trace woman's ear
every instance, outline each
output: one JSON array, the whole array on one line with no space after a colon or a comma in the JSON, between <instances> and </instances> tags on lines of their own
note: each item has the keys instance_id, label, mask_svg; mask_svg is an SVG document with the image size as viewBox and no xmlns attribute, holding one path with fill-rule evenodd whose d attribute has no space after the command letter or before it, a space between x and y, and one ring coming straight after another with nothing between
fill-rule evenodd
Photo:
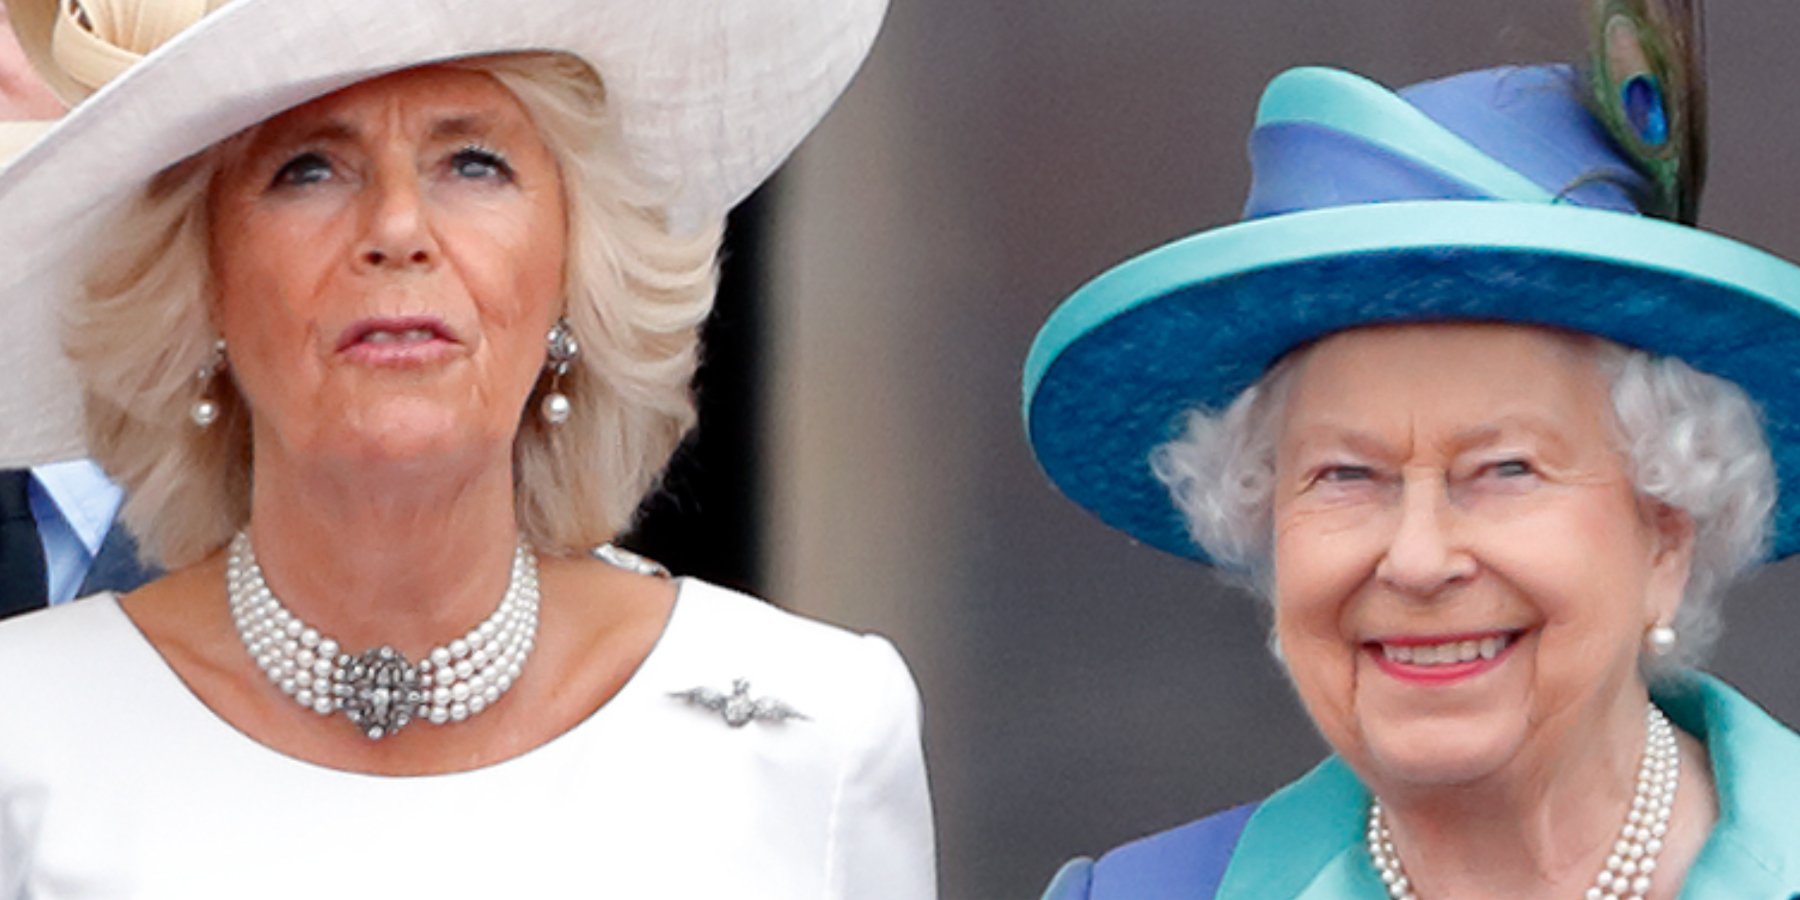
<instances>
[{"instance_id":1,"label":"woman's ear","mask_svg":"<svg viewBox=\"0 0 1800 900\"><path fill-rule=\"evenodd\" d=\"M1685 511L1661 501L1645 500L1644 505L1645 520L1654 538L1649 589L1646 599L1652 625L1671 623L1683 597L1690 577L1695 541L1695 528L1692 518Z\"/></svg>"}]
</instances>

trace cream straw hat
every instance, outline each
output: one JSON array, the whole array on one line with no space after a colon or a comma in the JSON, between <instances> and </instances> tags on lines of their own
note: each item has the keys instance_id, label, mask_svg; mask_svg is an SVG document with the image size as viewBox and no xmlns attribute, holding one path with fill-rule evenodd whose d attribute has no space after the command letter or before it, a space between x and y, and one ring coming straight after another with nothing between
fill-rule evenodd
<instances>
[{"instance_id":1,"label":"cream straw hat","mask_svg":"<svg viewBox=\"0 0 1800 900\"><path fill-rule=\"evenodd\" d=\"M25 53L73 111L57 123L7 126L0 134L0 279L0 466L30 465L83 455L79 391L72 368L61 352L59 310L91 263L84 250L156 172L218 141L305 101L387 72L452 58L517 51L558 51L580 57L599 73L621 118L629 152L647 174L676 188L666 213L676 229L689 229L727 210L767 178L826 113L866 56L885 10L884 0L201 0L5 0Z\"/></svg>"}]
</instances>

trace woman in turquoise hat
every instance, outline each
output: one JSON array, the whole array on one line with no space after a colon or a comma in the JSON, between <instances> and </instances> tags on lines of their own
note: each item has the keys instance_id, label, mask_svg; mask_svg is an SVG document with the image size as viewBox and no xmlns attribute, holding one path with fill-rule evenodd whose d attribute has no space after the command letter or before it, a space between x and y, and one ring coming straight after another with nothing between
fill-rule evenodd
<instances>
[{"instance_id":1,"label":"woman in turquoise hat","mask_svg":"<svg viewBox=\"0 0 1800 900\"><path fill-rule=\"evenodd\" d=\"M1800 549L1800 267L1692 227L1701 169L1697 10L1644 10L1611 3L1596 18L1589 71L1547 66L1473 72L1393 92L1344 71L1302 68L1279 76L1265 93L1250 144L1255 177L1244 222L1192 236L1117 266L1071 296L1042 329L1026 367L1024 415L1037 459L1062 492L1134 538L1216 567L1271 603L1274 649L1334 756L1269 798L1066 865L1049 888L1049 898L1784 898L1800 893L1800 738L1724 683L1699 672L1725 588L1761 561Z\"/></svg>"}]
</instances>

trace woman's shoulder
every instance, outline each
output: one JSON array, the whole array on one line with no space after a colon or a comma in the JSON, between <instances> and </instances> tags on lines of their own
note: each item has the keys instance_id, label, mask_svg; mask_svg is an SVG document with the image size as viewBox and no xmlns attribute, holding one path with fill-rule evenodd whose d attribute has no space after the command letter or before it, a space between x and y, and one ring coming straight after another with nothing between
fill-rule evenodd
<instances>
[{"instance_id":1,"label":"woman's shoulder","mask_svg":"<svg viewBox=\"0 0 1800 900\"><path fill-rule=\"evenodd\" d=\"M41 686L44 672L84 664L91 665L93 652L115 649L128 642L136 633L119 607L117 595L107 592L0 621L0 692L20 684L7 676L17 673L33 673L30 682Z\"/></svg>"},{"instance_id":2,"label":"woman's shoulder","mask_svg":"<svg viewBox=\"0 0 1800 900\"><path fill-rule=\"evenodd\" d=\"M798 665L834 664L852 658L896 654L890 642L879 635L860 633L796 614L742 592L694 578L681 579L676 610L684 641L705 644L710 651L735 658L783 657Z\"/></svg>"},{"instance_id":3,"label":"woman's shoulder","mask_svg":"<svg viewBox=\"0 0 1800 900\"><path fill-rule=\"evenodd\" d=\"M1765 885L1784 896L1800 889L1800 827L1793 814L1794 799L1800 796L1800 734L1724 681L1707 674L1686 671L1652 685L1653 698L1677 725L1703 741L1711 764L1720 815L1709 842L1688 877L1690 890L1697 884L1726 886L1742 890L1741 896L1762 896L1748 887Z\"/></svg>"},{"instance_id":4,"label":"woman's shoulder","mask_svg":"<svg viewBox=\"0 0 1800 900\"><path fill-rule=\"evenodd\" d=\"M147 646L119 607L115 595L100 594L0 621L0 719L8 739L0 742L0 757L14 757L35 745L54 752L56 743L94 727L96 722L119 710L125 696L139 688ZM0 770L5 767L6 758L0 758Z\"/></svg>"},{"instance_id":5,"label":"woman's shoulder","mask_svg":"<svg viewBox=\"0 0 1800 900\"><path fill-rule=\"evenodd\" d=\"M917 690L908 668L893 645L880 635L859 633L792 613L743 593L693 578L682 578L671 623L651 658L666 678L674 670L701 687L729 694L741 681L749 698L779 701L815 722L859 723L865 727L888 728L895 717L917 719L919 704Z\"/></svg>"},{"instance_id":6,"label":"woman's shoulder","mask_svg":"<svg viewBox=\"0 0 1800 900\"><path fill-rule=\"evenodd\" d=\"M1218 888L1240 836L1258 804L1247 804L1123 844L1095 860L1082 858L1069 861L1057 874L1046 891L1044 900L1150 900L1211 897Z\"/></svg>"}]
</instances>

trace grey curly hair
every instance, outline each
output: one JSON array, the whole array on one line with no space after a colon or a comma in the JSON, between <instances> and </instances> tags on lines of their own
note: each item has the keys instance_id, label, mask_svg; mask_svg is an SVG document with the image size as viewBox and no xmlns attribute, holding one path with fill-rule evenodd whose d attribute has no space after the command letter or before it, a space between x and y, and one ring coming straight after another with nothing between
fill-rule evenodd
<instances>
[{"instance_id":1,"label":"grey curly hair","mask_svg":"<svg viewBox=\"0 0 1800 900\"><path fill-rule=\"evenodd\" d=\"M1609 382L1615 431L1637 493L1686 513L1695 530L1692 569L1674 625L1682 638L1674 655L1644 662L1659 669L1701 662L1721 631L1719 600L1725 590L1767 555L1777 485L1772 457L1755 404L1735 383L1697 371L1676 358L1658 356L1595 338L1595 362ZM1227 579L1272 603L1272 497L1279 424L1301 350L1281 360L1222 411L1194 410L1187 413L1184 433L1152 451L1150 466L1184 516L1191 535Z\"/></svg>"},{"instance_id":2,"label":"grey curly hair","mask_svg":"<svg viewBox=\"0 0 1800 900\"><path fill-rule=\"evenodd\" d=\"M551 430L533 415L543 383L526 405L514 443L515 506L521 529L533 546L550 553L573 553L610 539L625 526L696 418L690 383L697 364L700 326L713 305L722 216L689 234L674 234L660 211L670 186L650 184L628 158L619 123L598 76L579 59L530 52L472 59L444 64L489 74L518 97L562 170L569 231L564 288L567 320L584 351L561 384L574 406L567 424ZM64 343L83 383L88 449L127 492L122 518L146 552L172 569L196 561L224 544L248 520L252 464L249 408L227 377L210 387L221 414L209 430L193 429L184 411L199 396L194 374L212 353L207 197L225 154L245 132L161 172L93 250L96 266L71 309Z\"/></svg>"}]
</instances>

